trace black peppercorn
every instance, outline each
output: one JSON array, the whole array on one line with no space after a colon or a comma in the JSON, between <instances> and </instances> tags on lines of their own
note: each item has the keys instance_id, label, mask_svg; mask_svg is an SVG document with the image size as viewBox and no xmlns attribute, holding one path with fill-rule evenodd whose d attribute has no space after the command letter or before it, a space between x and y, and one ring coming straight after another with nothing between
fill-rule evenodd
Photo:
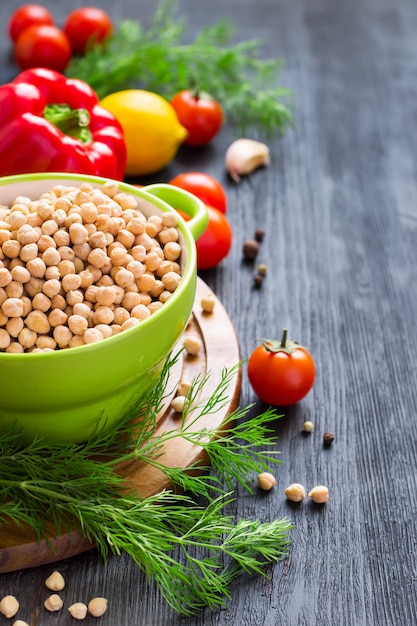
<instances>
[{"instance_id":1,"label":"black peppercorn","mask_svg":"<svg viewBox=\"0 0 417 626\"><path fill-rule=\"evenodd\" d=\"M253 261L256 257L259 251L259 245L257 241L255 240L249 239L244 242L242 252L243 250L243 255L246 261Z\"/></svg>"},{"instance_id":2,"label":"black peppercorn","mask_svg":"<svg viewBox=\"0 0 417 626\"><path fill-rule=\"evenodd\" d=\"M253 279L255 289L256 288L260 288L262 285L264 280L264 276L260 274L256 274Z\"/></svg>"},{"instance_id":3,"label":"black peppercorn","mask_svg":"<svg viewBox=\"0 0 417 626\"><path fill-rule=\"evenodd\" d=\"M325 446L330 446L334 440L335 439L335 435L333 433L329 432L325 432L323 435L323 441Z\"/></svg>"},{"instance_id":4,"label":"black peppercorn","mask_svg":"<svg viewBox=\"0 0 417 626\"><path fill-rule=\"evenodd\" d=\"M257 228L255 232L255 240L259 242L263 241L263 239L265 235L265 230L261 228Z\"/></svg>"}]
</instances>

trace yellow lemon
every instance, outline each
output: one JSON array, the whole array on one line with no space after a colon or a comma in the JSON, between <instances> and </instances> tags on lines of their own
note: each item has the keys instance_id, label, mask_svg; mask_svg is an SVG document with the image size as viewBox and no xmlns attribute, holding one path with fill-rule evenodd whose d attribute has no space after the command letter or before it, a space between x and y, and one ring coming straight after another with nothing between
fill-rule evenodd
<instances>
[{"instance_id":1,"label":"yellow lemon","mask_svg":"<svg viewBox=\"0 0 417 626\"><path fill-rule=\"evenodd\" d=\"M100 105L112 113L117 119L123 128L127 151L127 162L125 172L126 176L139 176L151 174L165 167L175 156L180 146L187 137L187 131L180 123L175 111L169 102L157 94L146 90L132 89L112 93L101 100Z\"/></svg>"}]
</instances>

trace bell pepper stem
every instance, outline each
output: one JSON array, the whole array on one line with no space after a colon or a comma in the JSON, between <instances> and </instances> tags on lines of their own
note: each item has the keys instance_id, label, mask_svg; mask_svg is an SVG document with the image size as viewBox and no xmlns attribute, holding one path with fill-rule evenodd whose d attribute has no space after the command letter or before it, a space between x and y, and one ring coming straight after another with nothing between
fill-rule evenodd
<instances>
[{"instance_id":1,"label":"bell pepper stem","mask_svg":"<svg viewBox=\"0 0 417 626\"><path fill-rule=\"evenodd\" d=\"M50 104L45 107L44 116L45 118L56 126L59 130L65 134L79 139L85 143L91 142L91 134L88 127L90 122L90 116L88 110L81 108L77 109L73 109L67 105L54 104Z\"/></svg>"}]
</instances>

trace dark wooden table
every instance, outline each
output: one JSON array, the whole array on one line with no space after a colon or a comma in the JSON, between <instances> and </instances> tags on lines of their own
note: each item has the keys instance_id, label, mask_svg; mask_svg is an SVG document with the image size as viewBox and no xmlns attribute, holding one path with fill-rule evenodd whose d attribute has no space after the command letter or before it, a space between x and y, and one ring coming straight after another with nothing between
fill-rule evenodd
<instances>
[{"instance_id":1,"label":"dark wooden table","mask_svg":"<svg viewBox=\"0 0 417 626\"><path fill-rule=\"evenodd\" d=\"M276 423L283 464L276 469L277 486L271 493L250 495L238 488L234 514L266 520L286 516L295 524L289 558L268 570L269 578L242 578L232 587L232 597L224 610L206 611L191 619L176 616L127 556L115 557L104 563L94 550L58 563L67 583L67 598L73 602L86 594L107 596L110 610L99 621L87 617L86 624L145 626L372 626L414 626L417 622L416 556L417 470L416 459L417 295L417 7L414 0L301 0L291 2L282 0L180 0L180 12L188 18L192 32L225 16L235 21L240 39L259 38L265 40L265 55L286 58L281 82L295 92L295 128L270 143L272 166L255 172L238 186L226 177L223 158L235 132L229 127L202 153L181 150L176 159L153 179L167 181L180 171L202 170L217 177L226 187L234 239L230 256L217 268L201 275L226 307L238 335L243 358L248 357L259 336L279 337L284 326L315 355L318 377L311 393ZM26 611L18 616L40 626L72 624L71 616L39 613L44 597L44 580L53 567L46 566L0 576L0 596L10 592L21 599ZM259 226L267 230L259 259L268 265L269 273L262 289L252 290L252 269L242 264L242 244ZM284 490L292 482L329 485L330 501L322 508L306 502L295 506L285 499ZM132 18L146 21L153 13L155 4L131 0L97 2L117 20ZM4 27L9 15L21 2L1 2L0 77L3 83L15 75ZM70 5L62 0L44 1L62 23ZM244 370L241 406L255 401ZM322 434L329 429L337 436L331 448L323 448ZM314 421L315 431L306 437L301 431L304 420ZM10 622L0 616L0 626Z\"/></svg>"}]
</instances>

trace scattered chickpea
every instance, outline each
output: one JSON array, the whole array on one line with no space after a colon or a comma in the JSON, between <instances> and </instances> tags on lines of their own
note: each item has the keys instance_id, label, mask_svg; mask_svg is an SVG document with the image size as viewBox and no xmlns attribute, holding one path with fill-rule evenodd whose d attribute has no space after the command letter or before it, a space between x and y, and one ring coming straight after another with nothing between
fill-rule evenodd
<instances>
[{"instance_id":1,"label":"scattered chickpea","mask_svg":"<svg viewBox=\"0 0 417 626\"><path fill-rule=\"evenodd\" d=\"M199 337L195 335L190 335L186 337L185 338L183 344L185 349L187 353L193 356L197 355L201 349L202 347L202 343Z\"/></svg>"},{"instance_id":2,"label":"scattered chickpea","mask_svg":"<svg viewBox=\"0 0 417 626\"><path fill-rule=\"evenodd\" d=\"M276 480L273 474L272 474L268 472L264 472L258 475L258 486L262 489L268 491L272 489L276 484Z\"/></svg>"},{"instance_id":3,"label":"scattered chickpea","mask_svg":"<svg viewBox=\"0 0 417 626\"><path fill-rule=\"evenodd\" d=\"M102 597L96 597L91 600L88 604L88 612L95 617L100 617L106 612L108 603L107 599Z\"/></svg>"},{"instance_id":4,"label":"scattered chickpea","mask_svg":"<svg viewBox=\"0 0 417 626\"><path fill-rule=\"evenodd\" d=\"M84 603L78 602L73 604L68 608L68 610L72 617L78 620L84 620L87 614L87 607Z\"/></svg>"},{"instance_id":5,"label":"scattered chickpea","mask_svg":"<svg viewBox=\"0 0 417 626\"><path fill-rule=\"evenodd\" d=\"M14 622L13 621L13 626L29 626L29 624L28 623L24 621L19 619Z\"/></svg>"},{"instance_id":6,"label":"scattered chickpea","mask_svg":"<svg viewBox=\"0 0 417 626\"><path fill-rule=\"evenodd\" d=\"M59 571L53 571L51 575L45 580L45 585L49 590L54 591L60 591L64 589L65 585L65 581L62 575Z\"/></svg>"},{"instance_id":7,"label":"scattered chickpea","mask_svg":"<svg viewBox=\"0 0 417 626\"><path fill-rule=\"evenodd\" d=\"M303 485L297 483L293 483L288 487L286 488L285 493L286 497L290 500L294 502L299 502L305 499L306 494L305 489Z\"/></svg>"},{"instance_id":8,"label":"scattered chickpea","mask_svg":"<svg viewBox=\"0 0 417 626\"><path fill-rule=\"evenodd\" d=\"M321 486L316 486L310 491L308 495L315 503L319 503L322 504L328 501L329 497L329 491L327 487L325 486L319 485Z\"/></svg>"},{"instance_id":9,"label":"scattered chickpea","mask_svg":"<svg viewBox=\"0 0 417 626\"><path fill-rule=\"evenodd\" d=\"M52 594L44 601L44 605L45 609L51 612L55 612L61 610L63 606L63 601L61 597L57 594Z\"/></svg>"},{"instance_id":10,"label":"scattered chickpea","mask_svg":"<svg viewBox=\"0 0 417 626\"><path fill-rule=\"evenodd\" d=\"M184 409L186 398L187 397L179 395L175 397L174 397L172 401L171 402L171 407L178 413L182 413Z\"/></svg>"},{"instance_id":11,"label":"scattered chickpea","mask_svg":"<svg viewBox=\"0 0 417 626\"><path fill-rule=\"evenodd\" d=\"M176 391L178 396L187 396L189 390L191 386L191 383L186 381L183 381L179 383L179 384Z\"/></svg>"},{"instance_id":12,"label":"scattered chickpea","mask_svg":"<svg viewBox=\"0 0 417 626\"><path fill-rule=\"evenodd\" d=\"M1 599L0 604L0 613L4 615L7 619L15 616L19 608L19 603L16 598L12 595L7 595Z\"/></svg>"},{"instance_id":13,"label":"scattered chickpea","mask_svg":"<svg viewBox=\"0 0 417 626\"><path fill-rule=\"evenodd\" d=\"M309 421L305 421L303 425L303 429L304 431L309 433L313 431L314 430L314 426L313 422Z\"/></svg>"},{"instance_id":14,"label":"scattered chickpea","mask_svg":"<svg viewBox=\"0 0 417 626\"><path fill-rule=\"evenodd\" d=\"M208 294L204 296L201 300L201 307L203 311L207 313L211 313L213 310L215 306L215 298L209 292Z\"/></svg>"}]
</instances>

